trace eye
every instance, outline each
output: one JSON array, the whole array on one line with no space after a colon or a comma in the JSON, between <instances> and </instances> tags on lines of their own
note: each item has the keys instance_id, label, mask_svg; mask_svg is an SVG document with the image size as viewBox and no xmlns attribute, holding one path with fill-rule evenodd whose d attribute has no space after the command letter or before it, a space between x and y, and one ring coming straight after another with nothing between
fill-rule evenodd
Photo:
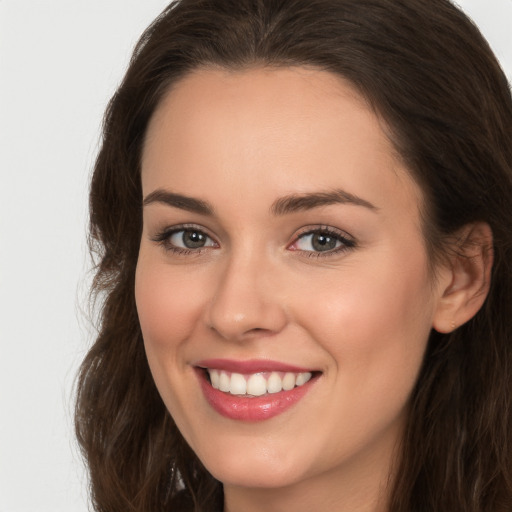
<instances>
[{"instance_id":1,"label":"eye","mask_svg":"<svg viewBox=\"0 0 512 512\"><path fill-rule=\"evenodd\" d=\"M355 241L342 233L332 228L318 228L320 229L310 230L298 236L296 240L289 248L291 250L314 253L326 253L330 254L349 249L355 246Z\"/></svg>"},{"instance_id":2,"label":"eye","mask_svg":"<svg viewBox=\"0 0 512 512\"><path fill-rule=\"evenodd\" d=\"M168 239L169 243L178 248L191 249L197 249L205 247L212 247L216 245L211 238L204 233L196 229L182 229L171 234Z\"/></svg>"},{"instance_id":3,"label":"eye","mask_svg":"<svg viewBox=\"0 0 512 512\"><path fill-rule=\"evenodd\" d=\"M193 226L181 226L179 227L167 228L155 236L152 240L162 245L165 250L180 254L184 254L199 253L203 249L211 247L214 248L218 247L218 244L202 230Z\"/></svg>"}]
</instances>

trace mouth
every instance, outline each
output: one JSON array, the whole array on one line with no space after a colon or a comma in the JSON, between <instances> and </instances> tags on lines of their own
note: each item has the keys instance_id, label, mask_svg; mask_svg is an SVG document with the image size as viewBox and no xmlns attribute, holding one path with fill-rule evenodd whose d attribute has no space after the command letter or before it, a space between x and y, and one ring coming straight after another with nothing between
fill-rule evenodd
<instances>
[{"instance_id":1,"label":"mouth","mask_svg":"<svg viewBox=\"0 0 512 512\"><path fill-rule=\"evenodd\" d=\"M256 397L268 394L274 394L283 391L288 391L306 384L313 376L313 372L302 372L298 373L290 372L264 372L248 374L244 374L216 369L206 368L205 370L207 379L213 388L232 395L250 397Z\"/></svg>"},{"instance_id":2,"label":"mouth","mask_svg":"<svg viewBox=\"0 0 512 512\"><path fill-rule=\"evenodd\" d=\"M260 421L269 419L284 412L302 399L320 376L322 372L265 361L253 361L239 362L224 360L211 360L198 363L195 368L202 390L207 402L216 412L229 419L245 421Z\"/></svg>"}]
</instances>

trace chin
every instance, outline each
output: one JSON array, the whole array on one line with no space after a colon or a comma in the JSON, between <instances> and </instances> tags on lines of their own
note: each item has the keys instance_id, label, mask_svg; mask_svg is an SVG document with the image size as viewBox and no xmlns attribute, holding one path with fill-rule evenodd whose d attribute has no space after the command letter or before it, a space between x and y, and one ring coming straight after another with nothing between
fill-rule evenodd
<instances>
[{"instance_id":1,"label":"chin","mask_svg":"<svg viewBox=\"0 0 512 512\"><path fill-rule=\"evenodd\" d=\"M202 462L211 474L215 478L225 485L250 488L282 488L298 482L305 478L302 466L298 461L281 460L267 452L252 456L244 452L243 456L234 456L218 455Z\"/></svg>"},{"instance_id":2,"label":"chin","mask_svg":"<svg viewBox=\"0 0 512 512\"><path fill-rule=\"evenodd\" d=\"M259 488L274 489L283 488L299 482L303 479L301 475L295 474L288 468L279 469L265 468L266 469L249 467L240 470L233 468L217 467L211 473L214 477L225 485L236 487L253 488Z\"/></svg>"}]
</instances>

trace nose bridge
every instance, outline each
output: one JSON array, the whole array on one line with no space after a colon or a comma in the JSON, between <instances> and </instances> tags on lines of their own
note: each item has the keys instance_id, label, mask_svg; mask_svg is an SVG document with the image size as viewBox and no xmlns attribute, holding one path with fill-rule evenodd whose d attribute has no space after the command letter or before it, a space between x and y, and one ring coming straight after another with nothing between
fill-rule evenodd
<instances>
[{"instance_id":1,"label":"nose bridge","mask_svg":"<svg viewBox=\"0 0 512 512\"><path fill-rule=\"evenodd\" d=\"M214 329L219 335L226 339L239 340L251 334L264 332L268 334L278 332L285 326L286 320L284 304L281 304L276 293L276 287L272 278L275 274L274 264L266 252L240 248L234 250L226 258L216 281L216 288L209 305L206 320L210 328Z\"/></svg>"}]
</instances>

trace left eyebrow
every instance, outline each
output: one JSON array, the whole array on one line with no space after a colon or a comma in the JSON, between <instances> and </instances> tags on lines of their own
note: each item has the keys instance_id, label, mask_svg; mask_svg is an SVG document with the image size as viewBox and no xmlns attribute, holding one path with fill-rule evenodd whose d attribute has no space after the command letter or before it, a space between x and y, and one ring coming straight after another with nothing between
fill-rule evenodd
<instances>
[{"instance_id":1,"label":"left eyebrow","mask_svg":"<svg viewBox=\"0 0 512 512\"><path fill-rule=\"evenodd\" d=\"M340 189L330 191L299 194L294 194L282 197L275 201L271 207L271 212L275 215L283 215L295 212L317 208L323 206L335 204L345 204L363 207L375 212L379 209L371 203L355 195Z\"/></svg>"}]
</instances>

